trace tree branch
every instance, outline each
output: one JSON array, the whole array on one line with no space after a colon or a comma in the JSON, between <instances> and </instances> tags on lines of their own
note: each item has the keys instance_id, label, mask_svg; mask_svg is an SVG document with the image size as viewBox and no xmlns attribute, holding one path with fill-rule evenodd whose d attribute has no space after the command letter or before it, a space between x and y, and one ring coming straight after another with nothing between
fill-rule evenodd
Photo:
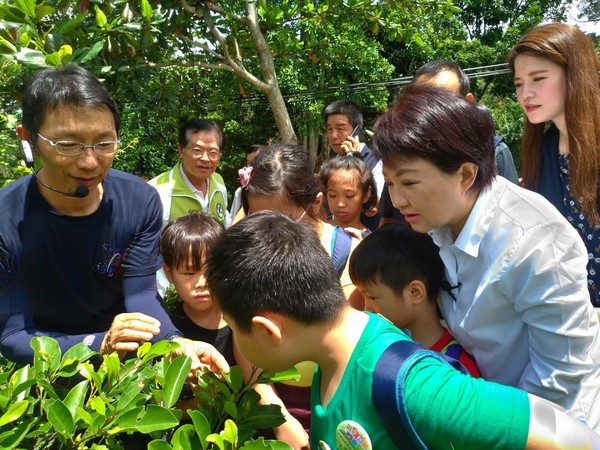
<instances>
[{"instance_id":1,"label":"tree branch","mask_svg":"<svg viewBox=\"0 0 600 450\"><path fill-rule=\"evenodd\" d=\"M214 3L209 1L210 2L205 2L205 6L212 11L224 17L228 17L239 23L244 26L248 25L246 18L236 14L230 11L227 11L220 6Z\"/></svg>"},{"instance_id":2,"label":"tree branch","mask_svg":"<svg viewBox=\"0 0 600 450\"><path fill-rule=\"evenodd\" d=\"M184 41L190 45L201 49L210 55L218 59L223 60L225 60L224 59L223 55L217 52L206 45L196 41L186 36L181 35L177 35L177 38L182 39L180 40Z\"/></svg>"}]
</instances>

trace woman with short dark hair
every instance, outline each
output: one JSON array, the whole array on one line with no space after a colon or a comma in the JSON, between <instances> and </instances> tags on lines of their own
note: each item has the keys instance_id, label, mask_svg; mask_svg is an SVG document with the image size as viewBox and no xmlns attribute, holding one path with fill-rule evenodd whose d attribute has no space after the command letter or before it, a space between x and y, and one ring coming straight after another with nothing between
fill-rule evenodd
<instances>
[{"instance_id":1,"label":"woman with short dark hair","mask_svg":"<svg viewBox=\"0 0 600 450\"><path fill-rule=\"evenodd\" d=\"M422 86L407 90L390 110L378 119L375 127L374 150L383 160L384 174L394 206L399 209L414 230L430 233L440 250L446 278L440 298L440 307L450 331L469 353L474 356L484 378L523 389L565 407L571 415L585 421L597 431L600 427L600 402L594 402L600 390L600 350L598 318L589 300L586 269L587 251L576 231L546 199L495 175L493 144L494 130L489 117L466 99L445 89Z\"/></svg>"}]
</instances>

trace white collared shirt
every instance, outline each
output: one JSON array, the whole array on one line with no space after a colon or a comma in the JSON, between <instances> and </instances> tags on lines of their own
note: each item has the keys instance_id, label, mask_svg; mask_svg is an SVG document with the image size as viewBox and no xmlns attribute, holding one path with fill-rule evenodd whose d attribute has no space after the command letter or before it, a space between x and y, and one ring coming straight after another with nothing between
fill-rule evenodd
<instances>
[{"instance_id":1,"label":"white collared shirt","mask_svg":"<svg viewBox=\"0 0 600 450\"><path fill-rule=\"evenodd\" d=\"M202 208L202 211L207 212L208 210L209 196L203 194L201 190L197 189L189 179L185 173L183 168L183 164L179 164L179 170L181 175L184 182L191 191L195 195L199 202ZM209 180L208 178L205 180L206 184L206 191L208 195L209 189Z\"/></svg>"},{"instance_id":2,"label":"white collared shirt","mask_svg":"<svg viewBox=\"0 0 600 450\"><path fill-rule=\"evenodd\" d=\"M595 401L600 391L600 349L598 317L590 302L587 286L587 251L576 231L552 205L540 195L519 187L498 176L490 188L481 192L463 228L454 242L447 226L429 232L439 247L448 282L453 286L460 284L460 288L454 290L456 301L447 292L440 292L440 307L450 331L466 350L474 356L484 378L504 384L516 386L567 408L574 417L584 418L597 432L600 425L600 399Z\"/></svg>"}]
</instances>

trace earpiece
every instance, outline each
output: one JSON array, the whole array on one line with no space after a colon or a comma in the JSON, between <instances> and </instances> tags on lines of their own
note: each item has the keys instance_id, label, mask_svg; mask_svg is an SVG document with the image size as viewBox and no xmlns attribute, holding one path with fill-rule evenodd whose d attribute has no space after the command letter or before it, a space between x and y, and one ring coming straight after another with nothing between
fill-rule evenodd
<instances>
[{"instance_id":1,"label":"earpiece","mask_svg":"<svg viewBox=\"0 0 600 450\"><path fill-rule=\"evenodd\" d=\"M47 184L41 180L34 168L34 158L31 146L29 142L25 140L21 140L21 147L23 159L27 167L31 169L35 177L40 184L46 188L50 190L61 194L68 197L84 198L89 194L89 190L86 186L82 185L77 186L77 187L73 193L71 190L65 191L55 188Z\"/></svg>"},{"instance_id":2,"label":"earpiece","mask_svg":"<svg viewBox=\"0 0 600 450\"><path fill-rule=\"evenodd\" d=\"M21 148L23 159L27 167L33 170L34 166L34 159L33 152L31 146L29 142L25 140L21 140Z\"/></svg>"}]
</instances>

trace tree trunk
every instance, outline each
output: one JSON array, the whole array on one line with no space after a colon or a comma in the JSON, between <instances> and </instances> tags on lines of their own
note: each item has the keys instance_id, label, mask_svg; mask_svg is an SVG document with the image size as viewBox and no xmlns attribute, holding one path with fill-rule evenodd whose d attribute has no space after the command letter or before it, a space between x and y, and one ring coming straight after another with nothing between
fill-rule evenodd
<instances>
[{"instance_id":1,"label":"tree trunk","mask_svg":"<svg viewBox=\"0 0 600 450\"><path fill-rule=\"evenodd\" d=\"M246 5L248 24L248 28L255 46L260 65L260 68L263 79L267 86L263 91L267 98L271 107L280 136L282 143L296 143L297 139L289 114L278 83L272 55L265 37L260 29L256 7L256 2L253 0L247 0Z\"/></svg>"}]
</instances>

